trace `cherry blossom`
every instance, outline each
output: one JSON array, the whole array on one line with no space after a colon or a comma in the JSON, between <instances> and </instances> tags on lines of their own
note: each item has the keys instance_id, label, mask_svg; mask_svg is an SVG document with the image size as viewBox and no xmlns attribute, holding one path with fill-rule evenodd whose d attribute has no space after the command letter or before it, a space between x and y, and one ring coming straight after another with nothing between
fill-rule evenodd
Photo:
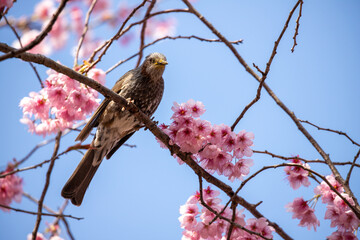
<instances>
[{"instance_id":1,"label":"cherry blossom","mask_svg":"<svg viewBox=\"0 0 360 240\"><path fill-rule=\"evenodd\" d=\"M316 232L316 226L320 226L320 222L319 221L316 217L314 213L314 209L309 207L307 202L306 200L305 202L303 198L295 198L293 202L286 205L287 211L289 212L293 212L293 214L292 218L295 219L295 218L300 219L299 227L300 226L307 227L308 229L309 230L310 230L312 226Z\"/></svg>"},{"instance_id":2,"label":"cherry blossom","mask_svg":"<svg viewBox=\"0 0 360 240\"><path fill-rule=\"evenodd\" d=\"M23 118L20 120L23 124L27 124L31 133L44 136L71 127L75 121L84 120L99 104L98 93L94 90L64 75L51 70L47 72L49 76L46 80L46 87L37 92L31 92L28 97L24 97L19 104L23 111ZM105 80L105 72L99 69L94 69L89 71L88 76L101 83L104 84Z\"/></svg>"},{"instance_id":3,"label":"cherry blossom","mask_svg":"<svg viewBox=\"0 0 360 240\"><path fill-rule=\"evenodd\" d=\"M237 134L231 131L230 127L224 124L217 125L213 125L208 121L199 118L205 111L204 105L201 102L190 99L188 102L179 104L175 101L171 109L174 112L171 118L172 122L170 125L160 124L161 129L171 138L171 142L179 145L182 151L194 154L194 160L200 163L202 167L206 169L209 173L216 173L226 176L231 181L238 179L242 180L244 176L248 175L254 160L243 157L250 157L253 153L250 147L253 145L254 134L242 130ZM162 143L161 147L165 147Z\"/></svg>"},{"instance_id":4,"label":"cherry blossom","mask_svg":"<svg viewBox=\"0 0 360 240\"><path fill-rule=\"evenodd\" d=\"M20 202L21 200L22 195L23 191L22 188L23 180L15 174L12 174L0 179L0 204L8 206L13 202L11 201ZM5 174L14 170L10 163L9 165L5 171L0 174ZM10 211L9 209L3 208L0 207L3 211Z\"/></svg>"},{"instance_id":5,"label":"cherry blossom","mask_svg":"<svg viewBox=\"0 0 360 240\"><path fill-rule=\"evenodd\" d=\"M294 190L298 189L301 185L308 187L310 184L308 177L309 172L299 166L286 166L284 169L284 170L288 176L287 175L288 182L289 180L290 185ZM291 162L292 163L304 166L306 168L310 168L309 164L303 163L297 158L295 158L290 160Z\"/></svg>"},{"instance_id":6,"label":"cherry blossom","mask_svg":"<svg viewBox=\"0 0 360 240\"><path fill-rule=\"evenodd\" d=\"M197 191L195 195L190 196L185 205L180 206L180 212L181 216L179 217L180 225L184 230L182 240L194 240L203 239L220 240L224 239L227 235L230 224L226 221L219 218L211 224L210 223L216 216L215 214L201 204L200 199L200 193ZM269 226L267 221L265 218L253 219L249 219L245 221L244 209L236 209L234 222L250 230L258 233L268 238L272 238L273 228ZM206 188L202 192L205 203L215 211L220 212L224 207L221 203L221 199L216 197L221 193L219 191L211 189L210 186ZM232 231L231 239L261 239L260 237L250 234L243 230L236 227ZM221 215L222 216L228 219L232 219L233 211L228 206ZM247 236L250 238L243 238Z\"/></svg>"},{"instance_id":7,"label":"cherry blossom","mask_svg":"<svg viewBox=\"0 0 360 240\"><path fill-rule=\"evenodd\" d=\"M23 33L20 39L21 43L17 40L14 41L12 45L15 48L21 48L21 44L23 46L25 46L32 42L40 33L40 31L34 29L34 30L27 31ZM51 48L45 41L42 41L34 47L31 49L27 51L30 53L47 55L51 54L52 49Z\"/></svg>"},{"instance_id":8,"label":"cherry blossom","mask_svg":"<svg viewBox=\"0 0 360 240\"><path fill-rule=\"evenodd\" d=\"M35 240L47 240L44 236L43 234L38 232L36 235L36 236ZM29 233L27 236L27 240L32 240L32 233Z\"/></svg>"},{"instance_id":9,"label":"cherry blossom","mask_svg":"<svg viewBox=\"0 0 360 240\"><path fill-rule=\"evenodd\" d=\"M0 0L0 9L5 8L3 7L11 8L13 4L13 0Z\"/></svg>"}]
</instances>

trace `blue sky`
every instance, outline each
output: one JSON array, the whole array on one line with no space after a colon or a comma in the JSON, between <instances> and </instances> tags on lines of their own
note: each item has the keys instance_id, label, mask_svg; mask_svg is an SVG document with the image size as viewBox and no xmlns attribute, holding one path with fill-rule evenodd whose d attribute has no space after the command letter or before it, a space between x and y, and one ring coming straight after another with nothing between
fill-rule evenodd
<instances>
[{"instance_id":1,"label":"blue sky","mask_svg":"<svg viewBox=\"0 0 360 240\"><path fill-rule=\"evenodd\" d=\"M359 1L320 0L316 1L305 1L295 53L290 52L297 14L291 21L278 50L266 82L283 102L301 119L310 121L321 126L346 132L355 140L360 141L360 115L357 107L360 101L360 81L357 73L360 55ZM69 220L72 231L76 239L180 239L182 230L178 220L180 207L198 188L197 176L185 165L179 166L166 150L160 148L153 135L148 131L140 130L127 143L136 144L136 148L123 147L108 161L104 161L89 188L81 207L68 206L65 213L86 218L80 221ZM163 100L154 116L158 122L170 123L172 103L195 99L203 102L207 110L203 117L215 124L223 123L231 125L242 110L255 96L258 84L242 67L222 43L205 43L194 40L164 41L145 50L146 54L157 51L166 54L169 64L164 74L165 90ZM243 44L235 47L250 66L254 63L264 70L274 44L295 2L278 0L234 1L200 1L193 5L229 40L244 39ZM1 122L3 136L0 140L1 157L0 168L5 168L7 162L24 157L43 138L28 133L26 127L19 122L22 114L18 106L20 100L30 92L39 90L39 84L28 64L15 59L0 62L3 89L0 100L3 111ZM278 224L294 239L324 239L335 231L323 217L326 210L323 204L317 203L316 213L322 224L316 232L297 227L298 220L291 220L291 214L286 212L284 206L296 197L312 198L316 182L312 181L310 187L293 191L285 180L283 168L264 172L246 186L239 194L251 203L263 202L258 208L261 213ZM243 129L255 133L254 150L266 150L284 156L299 155L307 159L321 158L291 120L275 103L264 90L261 99L247 113L236 128L236 132ZM81 158L78 152L70 152L56 161L49 189L44 203L55 210L64 202L59 192ZM358 149L342 136L324 132L305 126L334 161L352 161ZM16 212L8 213L0 212L1 231L0 239L24 239L34 228L35 217ZM171 16L178 18L177 34L216 38L191 14L178 13ZM20 176L24 178L24 190L38 199L43 187L47 165L40 169L24 172ZM106 70L116 62L138 51L139 42L135 41L125 48L115 43L98 67ZM53 148L51 144L36 152L22 167L29 166L50 158ZM118 78L137 63L133 60L112 71L107 77L107 86L111 87ZM17 16L31 12L36 2L18 0L9 14ZM70 41L65 49L50 56L71 67L73 60L69 53L75 41ZM251 174L264 165L272 165L282 162L259 154L253 154L254 164ZM350 183L355 195L359 197L360 184L359 169L354 169ZM185 8L181 1L167 0L160 4L160 9L175 8ZM61 152L74 143L76 132L63 137L60 148ZM11 43L15 38L7 28L0 28L1 42ZM21 204L13 204L14 207L35 211L38 207L24 197ZM330 174L330 169L320 165L310 166L324 175ZM101 28L97 34L103 36L112 36L108 28ZM53 219L44 217L39 231L44 231L46 221L51 223ZM38 66L41 77L46 78L46 68ZM340 166L339 171L345 175L348 168ZM235 188L241 183L236 181L229 184ZM227 196L221 195L223 201L227 202ZM68 239L63 227L62 236ZM275 234L275 239L281 239Z\"/></svg>"}]
</instances>

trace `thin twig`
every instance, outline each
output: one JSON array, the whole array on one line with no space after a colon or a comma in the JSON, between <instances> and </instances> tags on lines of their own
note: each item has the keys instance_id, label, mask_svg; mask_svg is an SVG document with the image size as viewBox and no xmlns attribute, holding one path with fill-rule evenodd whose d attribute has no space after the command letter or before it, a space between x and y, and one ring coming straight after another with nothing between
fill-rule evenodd
<instances>
[{"instance_id":1,"label":"thin twig","mask_svg":"<svg viewBox=\"0 0 360 240\"><path fill-rule=\"evenodd\" d=\"M52 160L50 159L51 160L46 160L38 164L31 166L19 169L19 168L9 172L0 175L0 178L5 178L7 176L12 175L16 173L29 170L39 168L37 167L42 167L42 165L43 165L50 162ZM56 158L57 160L57 157Z\"/></svg>"},{"instance_id":2,"label":"thin twig","mask_svg":"<svg viewBox=\"0 0 360 240\"><path fill-rule=\"evenodd\" d=\"M95 56L99 51L105 47L104 51L103 52L99 57L98 59L102 57L106 52L106 51L110 46L114 40L116 40L123 30L123 29L127 23L141 7L143 7L147 1L148 0L143 0L137 7L133 9L131 13L129 14L120 27L117 33L110 39L105 42L94 51L90 57L88 61L89 62L93 62Z\"/></svg>"},{"instance_id":3,"label":"thin twig","mask_svg":"<svg viewBox=\"0 0 360 240\"><path fill-rule=\"evenodd\" d=\"M325 128L319 127L319 126L312 123L306 120L297 119L300 121L300 122L308 124L318 129L319 130L327 131L339 134L339 135L343 135L344 136L349 140L355 145L360 147L360 144L356 142L351 138L349 137L347 133L340 131L327 128Z\"/></svg>"},{"instance_id":4,"label":"thin twig","mask_svg":"<svg viewBox=\"0 0 360 240\"><path fill-rule=\"evenodd\" d=\"M184 36L178 35L180 36L173 36L175 37L167 36L157 39L150 43L142 47L144 49L160 41L168 39L170 40L183 39L195 39L206 42L222 42L218 39L207 39L193 35L189 36ZM106 71L106 75L120 65L126 62L139 55L139 52L137 52L137 53L131 56L124 60L122 60L117 63ZM243 42L243 40L241 39L239 40L229 42L236 45Z\"/></svg>"},{"instance_id":5,"label":"thin twig","mask_svg":"<svg viewBox=\"0 0 360 240\"><path fill-rule=\"evenodd\" d=\"M67 199L65 199L62 206L60 208L58 212L58 214L63 214L64 211L68 204L69 200ZM53 225L58 225L61 218L62 217L57 217L54 222Z\"/></svg>"},{"instance_id":6,"label":"thin twig","mask_svg":"<svg viewBox=\"0 0 360 240\"><path fill-rule=\"evenodd\" d=\"M78 44L76 50L74 62L74 67L77 66L78 60L78 58L79 52L85 38L85 36L88 30L90 18L90 16L93 10L95 5L97 2L97 0L93 0L88 11L87 12L85 20L84 28L81 36L78 42Z\"/></svg>"},{"instance_id":7,"label":"thin twig","mask_svg":"<svg viewBox=\"0 0 360 240\"><path fill-rule=\"evenodd\" d=\"M295 158L303 161L306 163L320 163L325 164L327 163L323 160L311 160L302 158L297 156L287 157L275 154L268 151L267 150L263 151L253 150L254 153L261 154L265 154L269 155L273 158L277 158L285 160L290 160ZM334 165L338 165L342 166L351 165L354 163L349 161L347 162L333 162ZM360 164L356 164L355 162L354 166L360 168Z\"/></svg>"},{"instance_id":8,"label":"thin twig","mask_svg":"<svg viewBox=\"0 0 360 240\"><path fill-rule=\"evenodd\" d=\"M23 192L23 196L27 198L33 202L38 205L39 201L33 197L29 194L25 192ZM53 210L44 204L43 203L43 208L49 212L50 213L54 214L58 214L59 213L55 213L57 212Z\"/></svg>"},{"instance_id":9,"label":"thin twig","mask_svg":"<svg viewBox=\"0 0 360 240\"><path fill-rule=\"evenodd\" d=\"M231 129L233 132L236 126L243 117L247 111L248 110L260 99L261 95L261 90L263 86L264 82L266 78L266 75L263 75L262 79L257 89L257 92L255 98L246 106L245 107L241 113L235 121L231 127Z\"/></svg>"},{"instance_id":10,"label":"thin twig","mask_svg":"<svg viewBox=\"0 0 360 240\"><path fill-rule=\"evenodd\" d=\"M0 61L2 61L9 58L18 56L18 55L27 51L31 49L41 42L52 29L52 28L58 17L64 8L65 8L66 4L69 0L62 0L59 6L56 11L53 15L51 19L46 26L38 36L32 41L24 47L23 47L19 49L13 50L1 56L0 57Z\"/></svg>"},{"instance_id":11,"label":"thin twig","mask_svg":"<svg viewBox=\"0 0 360 240\"><path fill-rule=\"evenodd\" d=\"M7 16L3 16L5 20L5 21L7 24L11 29L15 35L19 42L21 48L23 47L20 36L18 34L14 27L12 26L6 17ZM34 63L29 62L29 64L33 70L40 84L41 88L44 88L44 85L36 68L33 64Z\"/></svg>"},{"instance_id":12,"label":"thin twig","mask_svg":"<svg viewBox=\"0 0 360 240\"><path fill-rule=\"evenodd\" d=\"M142 27L140 35L140 40L139 55L138 60L136 66L137 68L140 64L143 56L143 49L145 42L145 35L147 24L147 22L149 21L145 20L142 25ZM145 14L144 19L148 19L149 16L156 3L156 0L152 0Z\"/></svg>"},{"instance_id":13,"label":"thin twig","mask_svg":"<svg viewBox=\"0 0 360 240\"><path fill-rule=\"evenodd\" d=\"M55 140L55 144L54 151L52 155L50 164L48 170L46 174L45 185L42 192L41 196L39 200L38 209L38 213L34 229L32 233L32 239L35 240L41 220L42 207L44 199L50 183L50 178L54 165L55 161L58 151L60 144L61 135L62 135L61 131L59 131Z\"/></svg>"},{"instance_id":14,"label":"thin twig","mask_svg":"<svg viewBox=\"0 0 360 240\"><path fill-rule=\"evenodd\" d=\"M104 42L104 44L98 47L92 54L88 62L91 62L91 65L87 68L90 69L94 66L100 61L107 51L115 39L116 40L117 40L127 32L135 26L141 24L145 21L157 15L162 14L166 14L176 12L188 12L188 10L186 9L170 9L172 10L167 10L156 12L152 14L149 15L148 18L145 18L139 21L133 23L123 30L120 28L118 32L110 39ZM104 48L103 52L101 53L97 59L98 60L93 61L94 56L103 48ZM143 1L146 2L147 0Z\"/></svg>"},{"instance_id":15,"label":"thin twig","mask_svg":"<svg viewBox=\"0 0 360 240\"><path fill-rule=\"evenodd\" d=\"M355 156L351 166L347 175L345 182L346 185L349 186L350 177L353 169L355 165L358 158L359 158L360 152L360 148Z\"/></svg>"},{"instance_id":16,"label":"thin twig","mask_svg":"<svg viewBox=\"0 0 360 240\"><path fill-rule=\"evenodd\" d=\"M299 13L298 17L296 21L296 25L295 32L293 37L294 43L291 49L291 52L294 52L295 47L297 44L296 37L297 37L300 24L300 19L302 15L302 11L303 1L301 0L300 3L299 9Z\"/></svg>"},{"instance_id":17,"label":"thin twig","mask_svg":"<svg viewBox=\"0 0 360 240\"><path fill-rule=\"evenodd\" d=\"M69 236L71 240L75 240L75 239L70 229L70 227L66 219L67 218L62 218L62 220L65 226L67 233Z\"/></svg>"},{"instance_id":18,"label":"thin twig","mask_svg":"<svg viewBox=\"0 0 360 240\"><path fill-rule=\"evenodd\" d=\"M6 205L0 204L0 207L4 208L18 212L20 212L33 215L39 215L39 213L38 212L34 212L21 209L11 207ZM84 218L80 218L69 215L61 215L49 213L45 213L41 212L40 215L45 216L57 217L72 218L77 220L81 220Z\"/></svg>"}]
</instances>

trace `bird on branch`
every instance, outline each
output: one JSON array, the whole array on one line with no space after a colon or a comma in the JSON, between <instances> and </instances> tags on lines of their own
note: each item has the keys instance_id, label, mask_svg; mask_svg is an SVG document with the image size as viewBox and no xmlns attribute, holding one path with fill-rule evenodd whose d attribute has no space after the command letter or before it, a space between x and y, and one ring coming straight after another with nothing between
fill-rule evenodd
<instances>
[{"instance_id":1,"label":"bird on branch","mask_svg":"<svg viewBox=\"0 0 360 240\"><path fill-rule=\"evenodd\" d=\"M98 127L97 128L93 141L77 167L62 189L61 195L65 198L71 199L71 202L75 205L80 206L84 197L86 191L92 179L104 157L108 159L138 130L142 127L142 123L135 118L129 111L109 99L104 99L86 125L75 140L83 142L89 135L94 127ZM146 57L142 65L124 74L115 84L112 90L124 98L133 103L144 113L150 117L156 110L162 98L164 87L164 81L162 77L167 61L166 57L160 53L152 53Z\"/></svg>"}]
</instances>

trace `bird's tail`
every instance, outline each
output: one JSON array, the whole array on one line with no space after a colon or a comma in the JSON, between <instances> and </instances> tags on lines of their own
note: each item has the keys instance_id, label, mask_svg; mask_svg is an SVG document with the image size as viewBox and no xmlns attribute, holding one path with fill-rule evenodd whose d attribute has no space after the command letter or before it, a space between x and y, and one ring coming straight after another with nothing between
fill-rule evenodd
<instances>
[{"instance_id":1,"label":"bird's tail","mask_svg":"<svg viewBox=\"0 0 360 240\"><path fill-rule=\"evenodd\" d=\"M65 185L62 190L61 195L65 198L71 199L71 202L75 205L80 206L86 191L103 158L104 154L99 153L99 151L103 152L104 149L91 149L93 148L87 150L81 161ZM98 163L93 165L93 162Z\"/></svg>"}]
</instances>

